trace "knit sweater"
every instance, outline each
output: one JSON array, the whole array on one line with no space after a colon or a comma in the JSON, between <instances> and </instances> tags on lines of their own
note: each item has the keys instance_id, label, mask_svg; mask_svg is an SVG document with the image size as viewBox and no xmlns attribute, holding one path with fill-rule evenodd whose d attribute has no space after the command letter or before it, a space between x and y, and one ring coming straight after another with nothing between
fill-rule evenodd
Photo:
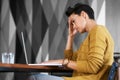
<instances>
[{"instance_id":1,"label":"knit sweater","mask_svg":"<svg viewBox=\"0 0 120 80\"><path fill-rule=\"evenodd\" d=\"M113 62L113 56L114 46L114 42L110 34L106 28L106 27L99 25L95 27L88 33L88 35L85 40L84 40L80 46L80 47L77 51L73 52L73 50L66 50L64 51L65 57L66 58L68 58L72 60L76 61L78 70L74 70L73 73L72 77L64 77L65 80L107 80L108 74L111 66Z\"/></svg>"}]
</instances>

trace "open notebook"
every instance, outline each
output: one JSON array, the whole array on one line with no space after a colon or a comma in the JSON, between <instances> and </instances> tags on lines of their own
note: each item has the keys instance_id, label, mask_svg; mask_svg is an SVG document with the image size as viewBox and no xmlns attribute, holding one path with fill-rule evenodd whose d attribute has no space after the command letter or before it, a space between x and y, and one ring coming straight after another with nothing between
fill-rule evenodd
<instances>
[{"instance_id":1,"label":"open notebook","mask_svg":"<svg viewBox=\"0 0 120 80\"><path fill-rule=\"evenodd\" d=\"M24 35L22 31L21 33L22 41L24 53L25 55L26 64L34 66L38 66L36 65L41 66L62 66L62 64L53 63L51 64L52 63L44 64L35 64L37 63L34 64L28 63L28 60L26 48L24 37Z\"/></svg>"}]
</instances>

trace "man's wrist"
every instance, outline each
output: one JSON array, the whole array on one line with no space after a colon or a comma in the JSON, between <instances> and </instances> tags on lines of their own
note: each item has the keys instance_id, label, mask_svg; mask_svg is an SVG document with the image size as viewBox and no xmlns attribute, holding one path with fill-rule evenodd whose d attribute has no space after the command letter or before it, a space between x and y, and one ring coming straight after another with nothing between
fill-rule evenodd
<instances>
[{"instance_id":1,"label":"man's wrist","mask_svg":"<svg viewBox=\"0 0 120 80\"><path fill-rule=\"evenodd\" d=\"M69 40L73 40L74 38L74 36L68 35L68 38Z\"/></svg>"},{"instance_id":2,"label":"man's wrist","mask_svg":"<svg viewBox=\"0 0 120 80\"><path fill-rule=\"evenodd\" d=\"M71 34L68 35L69 38L73 38L73 35Z\"/></svg>"},{"instance_id":3,"label":"man's wrist","mask_svg":"<svg viewBox=\"0 0 120 80\"><path fill-rule=\"evenodd\" d=\"M67 57L66 59L63 59L63 61L62 65L65 67L67 67L67 66L70 61Z\"/></svg>"}]
</instances>

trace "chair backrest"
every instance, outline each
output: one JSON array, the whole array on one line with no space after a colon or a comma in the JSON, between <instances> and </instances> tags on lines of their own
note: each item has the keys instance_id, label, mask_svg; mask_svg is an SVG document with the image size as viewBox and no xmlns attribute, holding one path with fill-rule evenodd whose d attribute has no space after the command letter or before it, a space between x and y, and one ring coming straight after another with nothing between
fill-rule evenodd
<instances>
[{"instance_id":1,"label":"chair backrest","mask_svg":"<svg viewBox=\"0 0 120 80\"><path fill-rule=\"evenodd\" d=\"M108 80L115 80L115 77L117 73L118 67L118 63L114 61L112 65L108 76Z\"/></svg>"}]
</instances>

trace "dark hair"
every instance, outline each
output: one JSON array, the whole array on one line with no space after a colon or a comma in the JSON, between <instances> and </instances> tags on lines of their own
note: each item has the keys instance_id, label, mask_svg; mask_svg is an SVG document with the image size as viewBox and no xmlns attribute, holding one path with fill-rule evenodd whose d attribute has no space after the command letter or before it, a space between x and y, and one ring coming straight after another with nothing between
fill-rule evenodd
<instances>
[{"instance_id":1,"label":"dark hair","mask_svg":"<svg viewBox=\"0 0 120 80\"><path fill-rule=\"evenodd\" d=\"M67 11L66 9L66 14L68 17L73 13L78 14L78 15L82 12L80 11L84 11L88 14L89 18L94 20L94 12L92 8L88 5L79 3L78 3L73 6L75 7L68 7Z\"/></svg>"}]
</instances>

